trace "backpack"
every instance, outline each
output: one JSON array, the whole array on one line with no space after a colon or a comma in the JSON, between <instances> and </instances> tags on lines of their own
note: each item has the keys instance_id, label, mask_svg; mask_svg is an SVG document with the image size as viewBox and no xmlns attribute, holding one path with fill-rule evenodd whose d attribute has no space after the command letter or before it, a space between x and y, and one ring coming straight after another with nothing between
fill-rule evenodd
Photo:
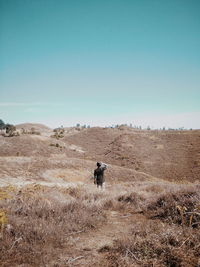
<instances>
[{"instance_id":1,"label":"backpack","mask_svg":"<svg viewBox=\"0 0 200 267\"><path fill-rule=\"evenodd\" d=\"M107 168L107 164L106 164L102 162L99 164L101 164L100 168L103 170L106 170Z\"/></svg>"}]
</instances>

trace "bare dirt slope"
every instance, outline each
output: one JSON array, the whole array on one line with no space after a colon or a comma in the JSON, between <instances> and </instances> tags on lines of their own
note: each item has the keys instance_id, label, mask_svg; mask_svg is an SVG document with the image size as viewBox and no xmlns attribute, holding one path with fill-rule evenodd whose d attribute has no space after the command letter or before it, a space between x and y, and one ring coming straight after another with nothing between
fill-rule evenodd
<instances>
[{"instance_id":1,"label":"bare dirt slope","mask_svg":"<svg viewBox=\"0 0 200 267\"><path fill-rule=\"evenodd\" d=\"M185 181L183 180L192 181L199 180L200 166L200 131L138 131L131 129L114 129L92 128L66 138L67 141L82 146L86 152L83 156L96 160L100 159L109 163L138 170L159 178L170 180Z\"/></svg>"}]
</instances>

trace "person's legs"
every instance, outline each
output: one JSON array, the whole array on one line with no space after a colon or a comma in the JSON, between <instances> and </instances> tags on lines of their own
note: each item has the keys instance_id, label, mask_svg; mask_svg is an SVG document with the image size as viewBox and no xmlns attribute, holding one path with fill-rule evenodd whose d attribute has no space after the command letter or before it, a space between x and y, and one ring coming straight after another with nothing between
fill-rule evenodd
<instances>
[{"instance_id":1,"label":"person's legs","mask_svg":"<svg viewBox=\"0 0 200 267\"><path fill-rule=\"evenodd\" d=\"M103 185L102 178L100 175L98 178L97 176L97 188L101 187L102 190L102 183Z\"/></svg>"},{"instance_id":2,"label":"person's legs","mask_svg":"<svg viewBox=\"0 0 200 267\"><path fill-rule=\"evenodd\" d=\"M97 188L99 188L103 189L103 183L97 183Z\"/></svg>"},{"instance_id":3,"label":"person's legs","mask_svg":"<svg viewBox=\"0 0 200 267\"><path fill-rule=\"evenodd\" d=\"M102 184L99 184L99 186L103 191L104 189L104 183L100 183Z\"/></svg>"}]
</instances>

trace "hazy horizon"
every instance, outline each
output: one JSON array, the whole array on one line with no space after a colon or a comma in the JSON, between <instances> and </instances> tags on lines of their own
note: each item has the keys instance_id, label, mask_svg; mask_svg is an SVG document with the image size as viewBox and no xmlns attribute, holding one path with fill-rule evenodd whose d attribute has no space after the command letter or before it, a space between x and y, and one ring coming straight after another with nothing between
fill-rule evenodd
<instances>
[{"instance_id":1,"label":"hazy horizon","mask_svg":"<svg viewBox=\"0 0 200 267\"><path fill-rule=\"evenodd\" d=\"M8 121L2 120L6 123L10 123L15 125L28 123L33 124L42 124L51 128L55 128L63 126L64 127L75 127L78 123L80 126L101 127L110 127L118 125L125 125L133 127L140 127L143 129L149 128L153 130L160 129L181 129L188 130L192 129L195 130L200 129L196 127L192 127L193 123L191 120L191 117L195 118L195 121L198 121L200 113L195 113L191 114L184 114L168 115L163 116L163 115L159 116L159 115L155 116L149 115L149 117L145 116L141 117L135 117L135 120L132 120L132 117L128 120L123 119L123 117L119 118L105 119L97 119L94 121L88 120L84 118L82 120L70 119L61 118L57 119L47 120L19 121ZM179 121L178 127L177 125L176 121ZM165 121L165 124L164 124L160 121Z\"/></svg>"},{"instance_id":2,"label":"hazy horizon","mask_svg":"<svg viewBox=\"0 0 200 267\"><path fill-rule=\"evenodd\" d=\"M165 127L175 128L200 129L200 15L200 2L196 0L189 1L181 0L158 1L136 0L85 1L25 0L0 0L0 119L8 123L18 124L27 122L42 123L53 128L61 125L68 126L73 126L78 123L94 126L102 126L126 123L145 127L160 128Z\"/></svg>"}]
</instances>

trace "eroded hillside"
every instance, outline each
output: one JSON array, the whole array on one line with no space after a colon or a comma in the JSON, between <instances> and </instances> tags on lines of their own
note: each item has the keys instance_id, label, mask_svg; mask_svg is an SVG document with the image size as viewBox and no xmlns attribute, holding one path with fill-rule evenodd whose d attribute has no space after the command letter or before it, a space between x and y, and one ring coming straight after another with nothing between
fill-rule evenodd
<instances>
[{"instance_id":1,"label":"eroded hillside","mask_svg":"<svg viewBox=\"0 0 200 267\"><path fill-rule=\"evenodd\" d=\"M193 182L199 180L200 166L200 131L139 131L128 128L118 128L114 129L106 128L97 128L85 129L78 131L74 129L66 130L63 138L56 139L52 137L53 132L48 129L40 126L41 135L28 134L7 138L0 136L0 146L1 144L0 156L27 157L35 158L33 162L37 161L39 156L40 163L33 163L33 165L41 165L43 161L43 167L48 164L50 159L53 163L53 158L55 159L61 157L67 165L68 158L80 159L85 160L85 168L92 168L92 166L87 167L87 160L94 162L99 161L104 161L109 164L121 167L128 170L132 170L139 173L143 172L154 177L172 181L189 181ZM126 176L124 179L128 179Z\"/></svg>"},{"instance_id":2,"label":"eroded hillside","mask_svg":"<svg viewBox=\"0 0 200 267\"><path fill-rule=\"evenodd\" d=\"M112 129L94 128L65 138L69 141L83 147L83 148L87 152L83 155L89 158L97 160L99 158L109 163L141 171L156 177L168 180L185 180L192 181L199 180L200 166L200 131L139 131L131 129Z\"/></svg>"}]
</instances>

